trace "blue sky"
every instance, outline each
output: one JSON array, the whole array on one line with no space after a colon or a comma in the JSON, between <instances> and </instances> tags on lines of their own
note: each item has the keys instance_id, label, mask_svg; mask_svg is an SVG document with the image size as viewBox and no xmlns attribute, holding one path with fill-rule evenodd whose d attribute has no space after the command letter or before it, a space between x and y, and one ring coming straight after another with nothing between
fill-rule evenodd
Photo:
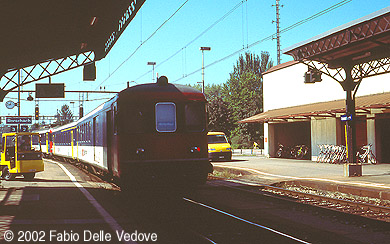
<instances>
[{"instance_id":1,"label":"blue sky","mask_svg":"<svg viewBox=\"0 0 390 244\"><path fill-rule=\"evenodd\" d=\"M65 83L67 90L99 90L101 86L110 91L119 91L125 88L128 81L132 85L152 82L152 67L146 64L150 61L156 62L155 73L167 76L170 82L181 84L195 84L203 79L200 71L202 63L202 54L198 47L205 46L211 47L211 51L205 51L205 65L214 64L205 68L205 84L220 84L226 82L240 54L230 55L251 44L270 36L276 32L276 24L271 22L276 19L275 6L275 0L248 0L243 2L239 0L190 0L148 40L149 36L183 4L185 0L168 1L146 0L138 14L128 26L106 58L97 63L97 81L82 81L82 68L75 69L52 77L52 83ZM334 28L389 6L389 0L353 0L330 12L291 30L281 35L281 50ZM281 0L282 7L280 11L281 29L285 28L343 1L339 0L329 0L325 1L315 0ZM47 99L39 101L41 115L54 115L61 106L66 103L78 114L79 94L66 94L66 98L60 101ZM276 66L276 40L267 40L246 50L257 54L267 50ZM88 99L95 100L84 103L85 113L92 110L113 95L89 95ZM22 101L21 105L22 115L33 115L35 102ZM17 109L8 110L4 107L5 102L17 96L13 94L6 97L0 107L0 115L17 115ZM198 36L227 13L226 17L197 39ZM293 59L289 56L281 55L282 63ZM23 90L31 90L35 89L35 84L24 86ZM29 94L22 94L22 99L26 99ZM131 54L143 43L136 53ZM168 60L173 54L177 54ZM38 81L43 83L48 81Z\"/></svg>"}]
</instances>

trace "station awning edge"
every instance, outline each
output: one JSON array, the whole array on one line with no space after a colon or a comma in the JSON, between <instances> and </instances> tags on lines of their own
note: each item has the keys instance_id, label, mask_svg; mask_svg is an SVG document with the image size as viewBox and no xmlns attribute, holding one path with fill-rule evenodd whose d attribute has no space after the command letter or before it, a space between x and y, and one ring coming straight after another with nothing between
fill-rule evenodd
<instances>
[{"instance_id":1,"label":"station awning edge","mask_svg":"<svg viewBox=\"0 0 390 244\"><path fill-rule=\"evenodd\" d=\"M295 106L271 110L266 111L240 121L237 123L257 123L280 122L288 122L292 120L299 121L306 120L310 120L311 117L336 117L341 114L345 113L345 102L344 98L339 100L329 101ZM387 109L390 109L390 92L385 93L356 97L356 115L370 114L374 114L388 112Z\"/></svg>"}]
</instances>

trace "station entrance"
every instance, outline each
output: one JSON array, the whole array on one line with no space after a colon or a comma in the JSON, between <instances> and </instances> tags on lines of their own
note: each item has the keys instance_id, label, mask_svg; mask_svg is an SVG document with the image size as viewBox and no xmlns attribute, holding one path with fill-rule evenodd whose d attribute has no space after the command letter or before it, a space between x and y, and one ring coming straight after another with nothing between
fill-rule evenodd
<instances>
[{"instance_id":1,"label":"station entrance","mask_svg":"<svg viewBox=\"0 0 390 244\"><path fill-rule=\"evenodd\" d=\"M302 122L280 123L275 123L269 124L269 128L274 131L274 137L269 139L273 141L273 148L275 149L271 156L271 157L275 157L280 144L286 147L293 147L297 145L305 145L309 148L307 158L311 158L311 152L310 148L311 142L311 128L310 121L304 121Z\"/></svg>"}]
</instances>

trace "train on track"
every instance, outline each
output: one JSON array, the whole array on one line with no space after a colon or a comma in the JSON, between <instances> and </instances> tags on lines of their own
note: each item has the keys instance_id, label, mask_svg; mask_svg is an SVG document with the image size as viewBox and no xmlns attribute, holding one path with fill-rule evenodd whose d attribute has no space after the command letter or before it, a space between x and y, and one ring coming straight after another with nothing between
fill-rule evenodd
<instances>
[{"instance_id":1,"label":"train on track","mask_svg":"<svg viewBox=\"0 0 390 244\"><path fill-rule=\"evenodd\" d=\"M158 184L162 183L191 185L205 183L208 173L212 172L212 166L208 159L206 101L204 95L196 89L187 86L170 84L165 76L161 76L156 83L144 84L129 87L95 109L85 116L74 122L58 127L39 131L43 152L49 156L60 157L87 165L99 174L108 176L120 183L122 187L136 186L137 184L154 183Z\"/></svg>"}]
</instances>

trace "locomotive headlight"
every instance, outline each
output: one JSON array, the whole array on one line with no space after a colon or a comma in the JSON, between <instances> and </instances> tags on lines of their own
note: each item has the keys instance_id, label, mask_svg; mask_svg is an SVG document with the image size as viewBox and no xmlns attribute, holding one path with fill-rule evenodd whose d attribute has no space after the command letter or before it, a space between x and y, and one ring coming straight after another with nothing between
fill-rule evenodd
<instances>
[{"instance_id":1,"label":"locomotive headlight","mask_svg":"<svg viewBox=\"0 0 390 244\"><path fill-rule=\"evenodd\" d=\"M139 155L143 155L145 151L145 149L141 148L137 148L136 150L136 154Z\"/></svg>"},{"instance_id":2,"label":"locomotive headlight","mask_svg":"<svg viewBox=\"0 0 390 244\"><path fill-rule=\"evenodd\" d=\"M192 147L191 147L190 151L191 153L195 153L200 152L200 148L196 146Z\"/></svg>"}]
</instances>

